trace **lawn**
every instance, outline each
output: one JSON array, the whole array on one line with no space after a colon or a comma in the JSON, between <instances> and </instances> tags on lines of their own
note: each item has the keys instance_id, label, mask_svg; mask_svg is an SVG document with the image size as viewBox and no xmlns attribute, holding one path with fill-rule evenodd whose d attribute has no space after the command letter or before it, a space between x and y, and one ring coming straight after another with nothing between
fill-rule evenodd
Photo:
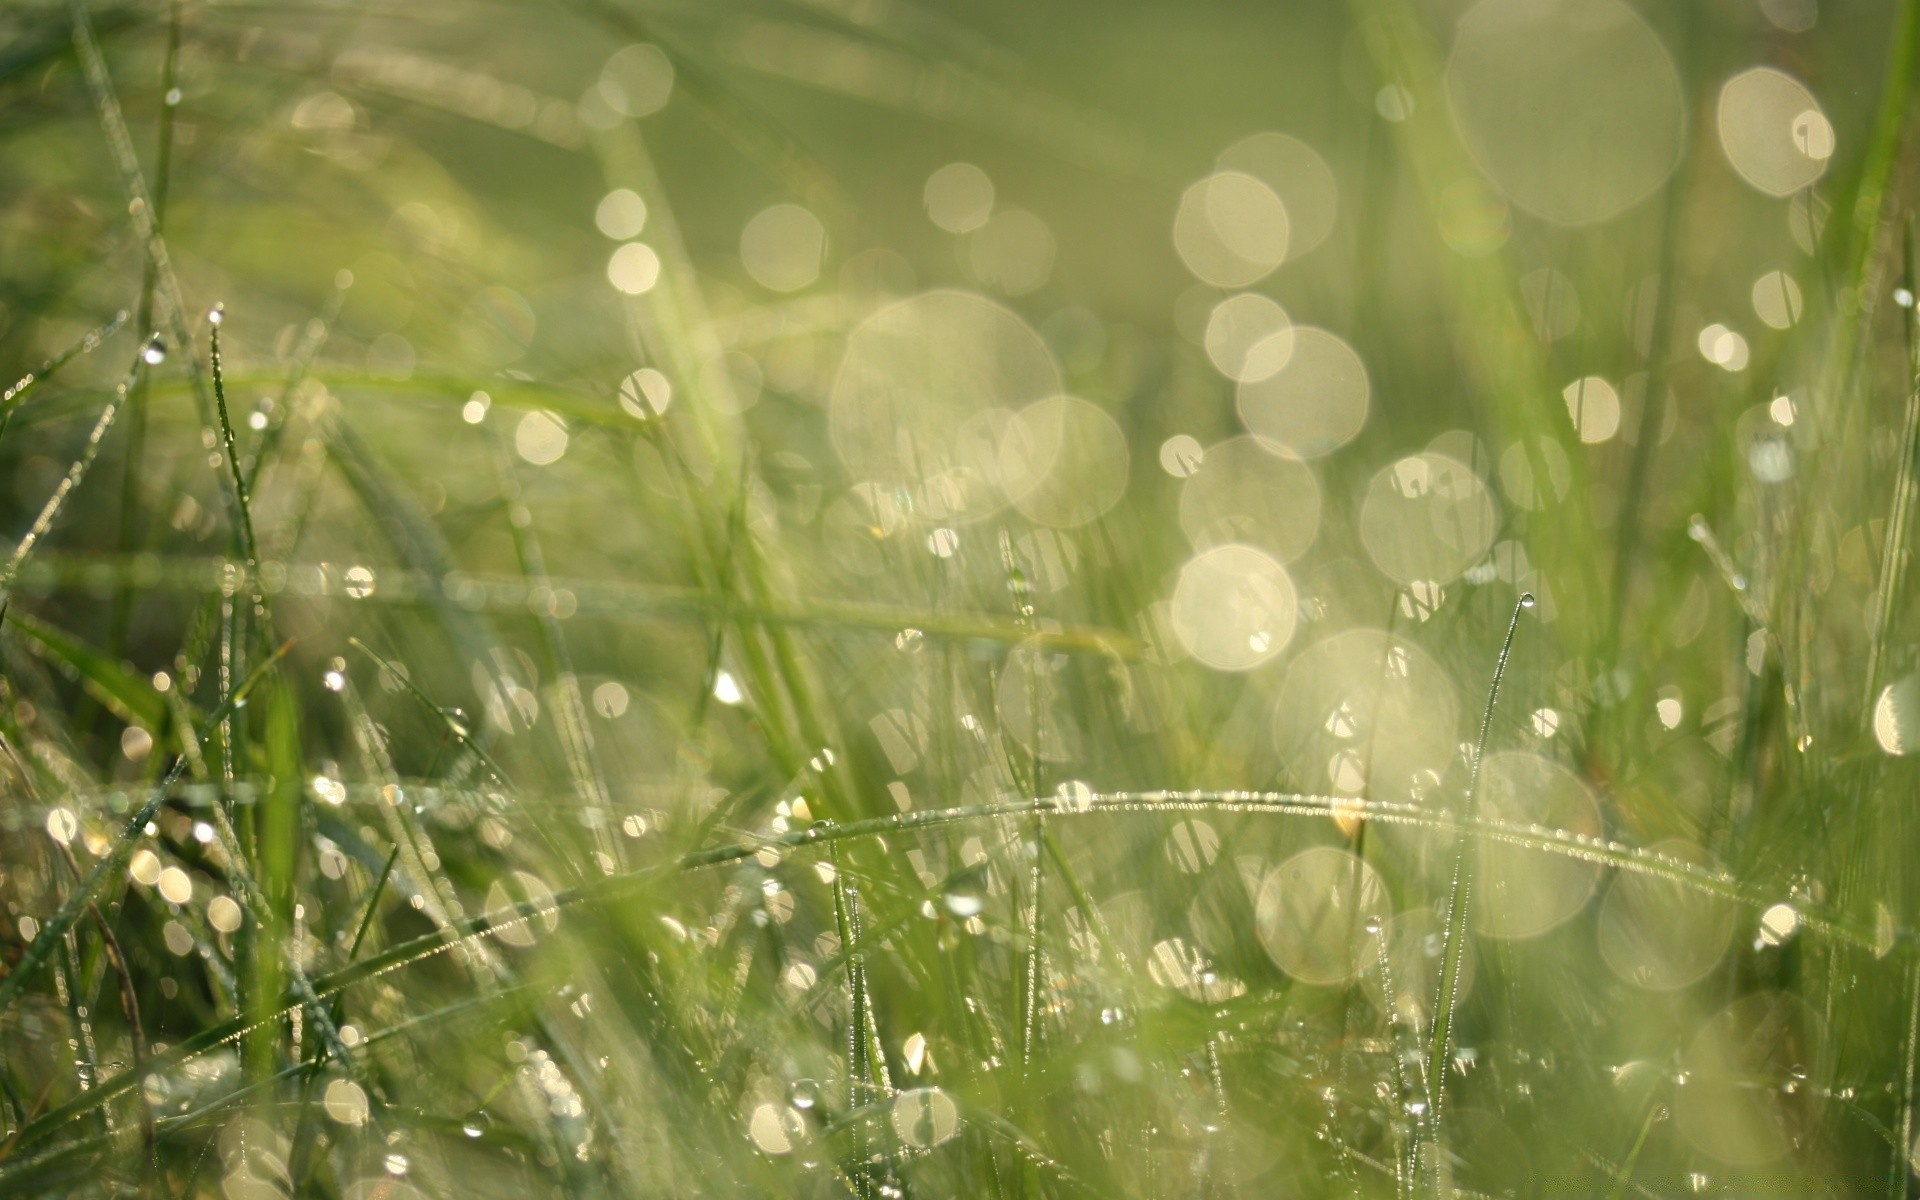
<instances>
[{"instance_id":1,"label":"lawn","mask_svg":"<svg viewBox=\"0 0 1920 1200\"><path fill-rule=\"evenodd\" d=\"M14 0L0 18L0 1196L411 1197L1904 1197L1919 1195L1920 619L1911 567L1920 440L1920 0L1349 0L1345 3L680 0Z\"/></svg>"}]
</instances>

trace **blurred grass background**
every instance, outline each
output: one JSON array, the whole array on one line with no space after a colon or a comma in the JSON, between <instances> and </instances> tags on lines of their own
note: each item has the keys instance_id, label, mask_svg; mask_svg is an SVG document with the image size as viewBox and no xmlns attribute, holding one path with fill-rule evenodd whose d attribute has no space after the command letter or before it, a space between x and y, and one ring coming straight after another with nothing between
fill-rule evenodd
<instances>
[{"instance_id":1,"label":"blurred grass background","mask_svg":"<svg viewBox=\"0 0 1920 1200\"><path fill-rule=\"evenodd\" d=\"M0 1189L11 1195L1353 1195L1911 1195L1920 1003L1911 809L1920 694L1908 561L1916 446L1912 115L1920 5L1799 0L1354 0L1349 5L916 5L893 0L272 5L150 0L0 12L0 363L0 531L0 736Z\"/></svg>"}]
</instances>

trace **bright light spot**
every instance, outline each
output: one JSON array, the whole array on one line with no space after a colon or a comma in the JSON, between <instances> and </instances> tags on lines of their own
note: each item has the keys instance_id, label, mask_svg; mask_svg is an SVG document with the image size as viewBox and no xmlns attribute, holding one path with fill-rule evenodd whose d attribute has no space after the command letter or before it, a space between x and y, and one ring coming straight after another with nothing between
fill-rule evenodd
<instances>
[{"instance_id":1,"label":"bright light spot","mask_svg":"<svg viewBox=\"0 0 1920 1200\"><path fill-rule=\"evenodd\" d=\"M1677 728L1684 716L1683 702L1678 698L1669 696L1659 699L1655 706L1657 719L1665 729L1672 730Z\"/></svg>"},{"instance_id":2,"label":"bright light spot","mask_svg":"<svg viewBox=\"0 0 1920 1200\"><path fill-rule=\"evenodd\" d=\"M45 826L49 836L62 845L69 845L78 831L78 821L76 816L71 810L64 807L57 807L49 812L45 822Z\"/></svg>"},{"instance_id":3,"label":"bright light spot","mask_svg":"<svg viewBox=\"0 0 1920 1200\"><path fill-rule=\"evenodd\" d=\"M1211 310L1204 335L1205 350L1213 364L1226 378L1243 383L1253 383L1268 379L1286 366L1293 352L1294 338L1293 325L1282 307L1262 294L1244 293L1224 299Z\"/></svg>"},{"instance_id":4,"label":"bright light spot","mask_svg":"<svg viewBox=\"0 0 1920 1200\"><path fill-rule=\"evenodd\" d=\"M926 541L929 552L935 556L944 559L951 558L957 551L959 544L959 536L952 528L942 527L936 529L929 534Z\"/></svg>"},{"instance_id":5,"label":"bright light spot","mask_svg":"<svg viewBox=\"0 0 1920 1200\"><path fill-rule=\"evenodd\" d=\"M1362 542L1378 568L1391 579L1404 584L1425 581L1445 585L1482 559L1493 541L1497 511L1482 479L1463 463L1441 454L1429 452L1404 458L1375 474L1361 507L1359 527Z\"/></svg>"},{"instance_id":6,"label":"bright light spot","mask_svg":"<svg viewBox=\"0 0 1920 1200\"><path fill-rule=\"evenodd\" d=\"M1052 232L1040 217L1024 209L1006 208L996 212L970 236L969 261L975 277L982 283L1010 296L1025 295L1043 286L1051 276L1056 256L1056 243Z\"/></svg>"},{"instance_id":7,"label":"bright light spot","mask_svg":"<svg viewBox=\"0 0 1920 1200\"><path fill-rule=\"evenodd\" d=\"M1335 752L1328 761L1327 771L1329 780L1335 790L1355 796L1366 789L1367 773L1365 761L1361 755L1351 748L1345 748Z\"/></svg>"},{"instance_id":8,"label":"bright light spot","mask_svg":"<svg viewBox=\"0 0 1920 1200\"><path fill-rule=\"evenodd\" d=\"M1717 116L1719 139L1729 164L1749 185L1770 196L1787 197L1803 190L1823 176L1835 149L1835 132L1814 96L1795 78L1772 67L1755 67L1730 78L1720 91Z\"/></svg>"},{"instance_id":9,"label":"bright light spot","mask_svg":"<svg viewBox=\"0 0 1920 1200\"><path fill-rule=\"evenodd\" d=\"M1885 753L1895 756L1905 756L1920 748L1920 672L1907 676L1883 688L1876 700L1872 716L1872 726L1876 741Z\"/></svg>"},{"instance_id":10,"label":"bright light spot","mask_svg":"<svg viewBox=\"0 0 1920 1200\"><path fill-rule=\"evenodd\" d=\"M1769 414L1777 424L1788 428L1794 424L1796 413L1794 403L1788 395L1776 395L1769 405Z\"/></svg>"},{"instance_id":11,"label":"bright light spot","mask_svg":"<svg viewBox=\"0 0 1920 1200\"><path fill-rule=\"evenodd\" d=\"M649 246L639 242L629 242L616 249L609 260L607 271L608 279L616 289L628 295L640 295L650 290L658 282L661 266L657 253Z\"/></svg>"},{"instance_id":12,"label":"bright light spot","mask_svg":"<svg viewBox=\"0 0 1920 1200\"><path fill-rule=\"evenodd\" d=\"M1602 443L1614 437L1619 428L1621 416L1621 402L1617 391L1610 382L1598 376L1587 376L1573 382L1563 389L1562 395L1577 433L1583 443L1592 444Z\"/></svg>"},{"instance_id":13,"label":"bright light spot","mask_svg":"<svg viewBox=\"0 0 1920 1200\"><path fill-rule=\"evenodd\" d=\"M1542 738L1551 738L1558 732L1560 725L1560 717L1557 711L1551 708L1540 708L1532 714L1531 721L1534 732Z\"/></svg>"},{"instance_id":14,"label":"bright light spot","mask_svg":"<svg viewBox=\"0 0 1920 1200\"><path fill-rule=\"evenodd\" d=\"M568 431L558 417L541 411L526 413L517 425L514 438L516 451L525 461L537 466L546 466L558 461L567 451L569 440Z\"/></svg>"},{"instance_id":15,"label":"bright light spot","mask_svg":"<svg viewBox=\"0 0 1920 1200\"><path fill-rule=\"evenodd\" d=\"M660 47L645 43L638 43L619 50L610 57L604 66L598 85L599 96L615 112L631 117L644 117L660 110L670 99L674 81L674 67Z\"/></svg>"},{"instance_id":16,"label":"bright light spot","mask_svg":"<svg viewBox=\"0 0 1920 1200\"><path fill-rule=\"evenodd\" d=\"M1747 366L1749 359L1749 350L1746 339L1723 324L1713 323L1703 328L1698 335L1697 344L1702 357L1730 372L1739 372Z\"/></svg>"},{"instance_id":17,"label":"bright light spot","mask_svg":"<svg viewBox=\"0 0 1920 1200\"><path fill-rule=\"evenodd\" d=\"M1221 846L1221 839L1217 831L1205 821L1192 820L1177 823L1172 830L1165 845L1165 852L1170 862L1186 874L1197 873L1214 862Z\"/></svg>"},{"instance_id":18,"label":"bright light spot","mask_svg":"<svg viewBox=\"0 0 1920 1200\"><path fill-rule=\"evenodd\" d=\"M929 217L936 226L950 233L959 234L970 232L985 225L992 213L996 193L991 180L982 169L970 163L956 162L937 169L927 179L924 190L924 201Z\"/></svg>"},{"instance_id":19,"label":"bright light spot","mask_svg":"<svg viewBox=\"0 0 1920 1200\"><path fill-rule=\"evenodd\" d=\"M762 1152L769 1155L783 1155L792 1151L792 1143L786 1128L786 1120L781 1108L771 1103L762 1103L754 1108L748 1123L748 1133L755 1146Z\"/></svg>"},{"instance_id":20,"label":"bright light spot","mask_svg":"<svg viewBox=\"0 0 1920 1200\"><path fill-rule=\"evenodd\" d=\"M716 674L713 691L714 697L726 705L735 706L742 704L744 700L744 693L735 679L729 672L722 670Z\"/></svg>"},{"instance_id":21,"label":"bright light spot","mask_svg":"<svg viewBox=\"0 0 1920 1200\"><path fill-rule=\"evenodd\" d=\"M1108 512L1124 493L1131 463L1125 434L1116 421L1096 404L1070 396L1054 396L1021 409L1006 425L1000 441L997 467L1005 493L1023 515L1047 527L1068 528L1085 524Z\"/></svg>"},{"instance_id":22,"label":"bright light spot","mask_svg":"<svg viewBox=\"0 0 1920 1200\"><path fill-rule=\"evenodd\" d=\"M332 806L339 806L344 804L347 798L346 787L342 782L323 774L314 776L310 783L311 789L319 799Z\"/></svg>"},{"instance_id":23,"label":"bright light spot","mask_svg":"<svg viewBox=\"0 0 1920 1200\"><path fill-rule=\"evenodd\" d=\"M1236 391L1236 406L1244 425L1257 439L1304 458L1321 458L1356 437L1366 421L1370 403L1370 382L1364 362L1346 341L1325 329L1298 325L1255 344L1244 361L1255 373L1271 364L1284 347L1286 359L1263 379L1242 379Z\"/></svg>"},{"instance_id":24,"label":"bright light spot","mask_svg":"<svg viewBox=\"0 0 1920 1200\"><path fill-rule=\"evenodd\" d=\"M1800 917L1795 908L1785 903L1775 903L1761 914L1759 931L1761 940L1769 946L1779 946L1792 937L1799 929Z\"/></svg>"},{"instance_id":25,"label":"bright light spot","mask_svg":"<svg viewBox=\"0 0 1920 1200\"><path fill-rule=\"evenodd\" d=\"M156 885L162 871L160 859L151 851L143 848L135 852L129 862L129 876L146 887Z\"/></svg>"},{"instance_id":26,"label":"bright light spot","mask_svg":"<svg viewBox=\"0 0 1920 1200\"><path fill-rule=\"evenodd\" d=\"M344 578L344 590L350 598L363 599L372 595L376 588L376 579L373 571L368 567L356 565L348 569Z\"/></svg>"},{"instance_id":27,"label":"bright light spot","mask_svg":"<svg viewBox=\"0 0 1920 1200\"><path fill-rule=\"evenodd\" d=\"M1284 563L1297 559L1313 544L1318 532L1322 505L1318 480L1310 467L1283 447L1245 435L1209 446L1198 470L1181 487L1179 514L1182 530L1197 550L1230 541L1254 545Z\"/></svg>"},{"instance_id":28,"label":"bright light spot","mask_svg":"<svg viewBox=\"0 0 1920 1200\"><path fill-rule=\"evenodd\" d=\"M1177 478L1186 478L1199 469L1204 457L1204 448L1198 440L1190 435L1178 434L1167 439L1160 448L1159 461L1164 471Z\"/></svg>"},{"instance_id":29,"label":"bright light spot","mask_svg":"<svg viewBox=\"0 0 1920 1200\"><path fill-rule=\"evenodd\" d=\"M359 1126L367 1120L369 1112L368 1099L365 1092L357 1083L347 1079L335 1079L329 1083L323 1095L323 1105L329 1117L337 1123L350 1126Z\"/></svg>"},{"instance_id":30,"label":"bright light spot","mask_svg":"<svg viewBox=\"0 0 1920 1200\"><path fill-rule=\"evenodd\" d=\"M1297 596L1291 579L1282 565L1255 547L1229 543L1202 552L1182 567L1168 611L1175 636L1196 660L1219 671L1247 671L1273 658L1292 638L1297 618Z\"/></svg>"},{"instance_id":31,"label":"bright light spot","mask_svg":"<svg viewBox=\"0 0 1920 1200\"><path fill-rule=\"evenodd\" d=\"M467 424L478 425L483 421L491 405L491 397L485 391L474 391L462 408L462 418Z\"/></svg>"},{"instance_id":32,"label":"bright light spot","mask_svg":"<svg viewBox=\"0 0 1920 1200\"><path fill-rule=\"evenodd\" d=\"M814 214L799 205L783 203L771 206L752 217L743 229L740 241L740 258L749 275L764 287L777 292L795 292L812 285L819 277L827 241L825 227Z\"/></svg>"},{"instance_id":33,"label":"bright light spot","mask_svg":"<svg viewBox=\"0 0 1920 1200\"><path fill-rule=\"evenodd\" d=\"M960 1121L959 1107L948 1094L940 1089L927 1087L902 1091L893 1099L890 1124L901 1141L916 1149L925 1150L948 1140L957 1132Z\"/></svg>"},{"instance_id":34,"label":"bright light spot","mask_svg":"<svg viewBox=\"0 0 1920 1200\"><path fill-rule=\"evenodd\" d=\"M193 887L191 879L185 871L178 867L167 867L160 874L157 880L157 888L163 898L176 905L184 905L192 899Z\"/></svg>"},{"instance_id":35,"label":"bright light spot","mask_svg":"<svg viewBox=\"0 0 1920 1200\"><path fill-rule=\"evenodd\" d=\"M1769 327L1778 330L1788 329L1797 323L1803 312L1801 291L1796 281L1784 271L1775 270L1765 273L1756 280L1751 289L1751 299L1756 315Z\"/></svg>"},{"instance_id":36,"label":"bright light spot","mask_svg":"<svg viewBox=\"0 0 1920 1200\"><path fill-rule=\"evenodd\" d=\"M214 898L208 905L207 914L209 923L217 930L224 933L232 933L238 930L243 922L243 910L232 898L222 895Z\"/></svg>"},{"instance_id":37,"label":"bright light spot","mask_svg":"<svg viewBox=\"0 0 1920 1200\"><path fill-rule=\"evenodd\" d=\"M619 402L626 412L637 419L646 420L662 414L672 401L672 387L665 375L652 368L640 368L625 378L619 388Z\"/></svg>"},{"instance_id":38,"label":"bright light spot","mask_svg":"<svg viewBox=\"0 0 1920 1200\"><path fill-rule=\"evenodd\" d=\"M914 1074L919 1074L928 1061L927 1044L924 1034L916 1032L905 1038L902 1047L902 1056L908 1071Z\"/></svg>"},{"instance_id":39,"label":"bright light spot","mask_svg":"<svg viewBox=\"0 0 1920 1200\"><path fill-rule=\"evenodd\" d=\"M624 715L630 704L630 695L625 686L616 681L609 680L598 685L592 692L592 702L595 709L603 718L614 719Z\"/></svg>"},{"instance_id":40,"label":"bright light spot","mask_svg":"<svg viewBox=\"0 0 1920 1200\"><path fill-rule=\"evenodd\" d=\"M1222 171L1206 177L1188 188L1181 198L1173 229L1175 248L1191 272L1203 282L1222 288L1243 288L1266 276L1286 258L1291 227L1285 205L1266 183L1241 171Z\"/></svg>"},{"instance_id":41,"label":"bright light spot","mask_svg":"<svg viewBox=\"0 0 1920 1200\"><path fill-rule=\"evenodd\" d=\"M1473 163L1515 205L1557 226L1587 226L1615 217L1654 194L1678 165L1685 141L1687 100L1676 68L1659 34L1630 5L1615 0L1479 0L1456 21L1445 76L1447 105Z\"/></svg>"},{"instance_id":42,"label":"bright light spot","mask_svg":"<svg viewBox=\"0 0 1920 1200\"><path fill-rule=\"evenodd\" d=\"M631 189L621 188L610 192L599 201L595 213L595 225L602 234L616 241L626 241L638 236L644 228L649 213L644 199Z\"/></svg>"},{"instance_id":43,"label":"bright light spot","mask_svg":"<svg viewBox=\"0 0 1920 1200\"><path fill-rule=\"evenodd\" d=\"M1279 132L1260 132L1241 139L1222 151L1215 163L1220 170L1242 172L1266 184L1283 203L1289 220L1287 259L1297 259L1323 242L1333 229L1339 210L1339 186L1332 171L1317 150L1298 138Z\"/></svg>"},{"instance_id":44,"label":"bright light spot","mask_svg":"<svg viewBox=\"0 0 1920 1200\"><path fill-rule=\"evenodd\" d=\"M1314 987L1342 986L1379 959L1380 948L1376 938L1390 937L1388 918L1393 909L1383 880L1371 865L1340 848L1321 846L1299 852L1265 873L1258 883L1254 898L1255 930L1260 943L1275 965L1299 982Z\"/></svg>"},{"instance_id":45,"label":"bright light spot","mask_svg":"<svg viewBox=\"0 0 1920 1200\"><path fill-rule=\"evenodd\" d=\"M1393 123L1403 122L1411 116L1414 110L1414 99L1410 90L1399 84L1389 84L1382 87L1375 96L1375 111L1384 119Z\"/></svg>"}]
</instances>

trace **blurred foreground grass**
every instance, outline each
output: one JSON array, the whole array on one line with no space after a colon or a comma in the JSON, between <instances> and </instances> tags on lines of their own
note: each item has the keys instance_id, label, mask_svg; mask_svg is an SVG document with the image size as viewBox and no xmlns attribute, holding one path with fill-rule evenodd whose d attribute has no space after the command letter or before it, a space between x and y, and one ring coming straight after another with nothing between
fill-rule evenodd
<instances>
[{"instance_id":1,"label":"blurred foreground grass","mask_svg":"<svg viewBox=\"0 0 1920 1200\"><path fill-rule=\"evenodd\" d=\"M1920 950L1912 753L1920 743L1920 631L1907 573L1920 423L1912 222L1920 3L1353 0L1347 5L914 5L901 0L48 4L0 11L0 360L19 383L0 398L0 737L0 1194L315 1196L1913 1195Z\"/></svg>"}]
</instances>

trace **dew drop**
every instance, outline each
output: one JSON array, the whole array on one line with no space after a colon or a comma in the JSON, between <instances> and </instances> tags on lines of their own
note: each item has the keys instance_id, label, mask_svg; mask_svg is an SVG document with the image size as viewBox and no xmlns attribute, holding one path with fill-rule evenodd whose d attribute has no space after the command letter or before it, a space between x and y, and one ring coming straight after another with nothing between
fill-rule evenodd
<instances>
[{"instance_id":1,"label":"dew drop","mask_svg":"<svg viewBox=\"0 0 1920 1200\"><path fill-rule=\"evenodd\" d=\"M812 1079L800 1079L793 1081L788 1090L788 1103L794 1108L803 1112L814 1108L818 1101L818 1085Z\"/></svg>"},{"instance_id":2,"label":"dew drop","mask_svg":"<svg viewBox=\"0 0 1920 1200\"><path fill-rule=\"evenodd\" d=\"M151 338L143 350L141 356L145 364L157 366L165 362L168 353L166 344L162 337L156 333Z\"/></svg>"},{"instance_id":3,"label":"dew drop","mask_svg":"<svg viewBox=\"0 0 1920 1200\"><path fill-rule=\"evenodd\" d=\"M221 326L224 321L224 304L216 304L208 312L207 319L210 325Z\"/></svg>"},{"instance_id":4,"label":"dew drop","mask_svg":"<svg viewBox=\"0 0 1920 1200\"><path fill-rule=\"evenodd\" d=\"M462 1125L462 1131L467 1138L474 1139L481 1138L489 1129L491 1125L491 1119L484 1111L476 1112L465 1119Z\"/></svg>"},{"instance_id":5,"label":"dew drop","mask_svg":"<svg viewBox=\"0 0 1920 1200\"><path fill-rule=\"evenodd\" d=\"M1536 597L1530 592L1521 594L1519 601L1521 607L1530 609L1536 606Z\"/></svg>"}]
</instances>

